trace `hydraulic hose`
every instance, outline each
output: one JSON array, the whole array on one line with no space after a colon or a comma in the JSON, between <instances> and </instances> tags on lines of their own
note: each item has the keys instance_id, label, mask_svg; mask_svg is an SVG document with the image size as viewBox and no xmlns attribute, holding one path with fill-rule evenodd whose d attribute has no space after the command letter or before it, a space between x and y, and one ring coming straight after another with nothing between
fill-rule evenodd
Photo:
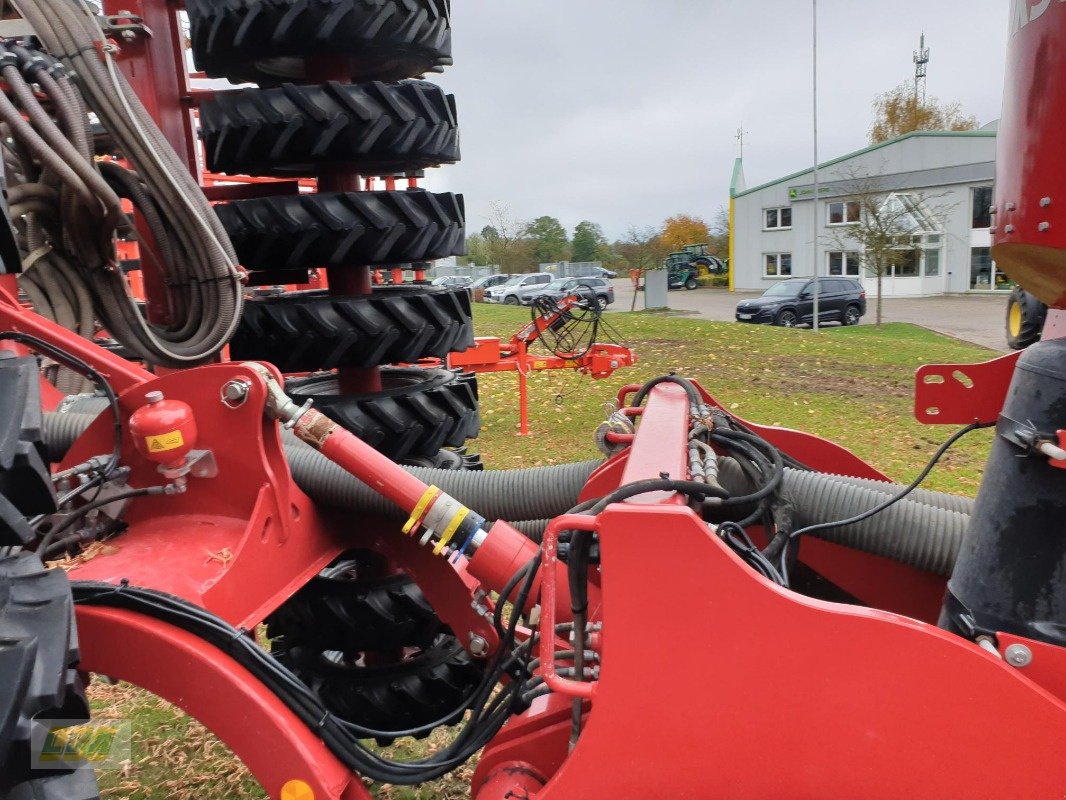
<instances>
[{"instance_id":1,"label":"hydraulic hose","mask_svg":"<svg viewBox=\"0 0 1066 800\"><path fill-rule=\"evenodd\" d=\"M403 467L406 471L428 484L434 485L486 518L521 521L522 531L533 538L546 527L547 520L565 513L575 505L579 494L591 474L603 462L587 461L561 465L521 469L478 471L449 470L417 467ZM407 514L314 449L300 442L286 431L283 436L286 455L296 484L314 500L325 505L403 519ZM43 438L51 460L59 460L77 438L96 417L96 413L83 413L87 407L101 408L100 398L86 396L68 405L69 411L45 414Z\"/></svg>"},{"instance_id":2,"label":"hydraulic hose","mask_svg":"<svg viewBox=\"0 0 1066 800\"><path fill-rule=\"evenodd\" d=\"M921 500L906 498L868 519L852 525L820 531L814 535L836 543L901 562L945 577L950 575L970 520L969 514L960 512L962 498L924 490ZM786 468L782 485L782 495L794 508L794 528L848 518L873 508L900 491L904 487L875 481L855 483L858 479L843 479L838 476ZM755 486L732 458L720 458L719 480L724 487L736 493L749 491Z\"/></svg>"}]
</instances>

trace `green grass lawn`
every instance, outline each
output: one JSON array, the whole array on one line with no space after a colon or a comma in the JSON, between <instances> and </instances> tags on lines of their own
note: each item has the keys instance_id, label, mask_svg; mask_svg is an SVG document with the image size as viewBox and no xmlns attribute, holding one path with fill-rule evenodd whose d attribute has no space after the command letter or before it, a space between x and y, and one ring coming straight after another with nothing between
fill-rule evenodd
<instances>
[{"instance_id":1,"label":"green grass lawn","mask_svg":"<svg viewBox=\"0 0 1066 800\"><path fill-rule=\"evenodd\" d=\"M905 324L824 329L820 332L709 322L672 315L629 313L608 315L607 320L637 352L640 364L597 383L571 372L539 372L530 378L530 436L518 436L517 375L482 375L479 380L483 428L470 450L480 452L489 468L541 465L597 457L592 435L619 386L648 379L672 371L697 380L724 405L749 421L803 429L841 443L898 481L910 481L953 427L923 427L912 418L913 373L920 364L943 362L968 363L992 359L997 353ZM96 713L134 719L134 756L128 771L100 774L104 796L113 798L187 800L239 800L264 796L256 784L209 733L171 707L130 687L98 684L91 690ZM930 488L966 494L975 494L991 440L991 431L978 431L965 438L943 460L926 485ZM455 776L418 789L384 787L377 792L381 800L423 800L464 797L469 766ZM477 305L475 317L478 335L508 337L530 318L526 309ZM405 758L425 752L425 743L401 745ZM443 733L430 739L430 746L438 746L446 739Z\"/></svg>"}]
</instances>

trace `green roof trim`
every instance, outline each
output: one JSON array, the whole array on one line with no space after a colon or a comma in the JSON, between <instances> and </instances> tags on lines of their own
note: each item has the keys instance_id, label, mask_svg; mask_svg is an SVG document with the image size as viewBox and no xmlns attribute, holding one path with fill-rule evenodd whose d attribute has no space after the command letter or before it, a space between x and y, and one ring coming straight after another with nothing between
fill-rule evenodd
<instances>
[{"instance_id":1,"label":"green roof trim","mask_svg":"<svg viewBox=\"0 0 1066 800\"><path fill-rule=\"evenodd\" d=\"M863 155L912 138L925 137L993 138L997 137L997 131L975 130L973 131L914 131L893 139L855 151L846 155L819 164L818 169L827 168L858 156ZM808 168L783 177L740 192L731 193L733 197L741 197L783 183L789 182L812 172L814 168Z\"/></svg>"},{"instance_id":2,"label":"green roof trim","mask_svg":"<svg viewBox=\"0 0 1066 800\"><path fill-rule=\"evenodd\" d=\"M742 158L737 157L735 161L730 184L730 197L734 197L738 195L737 188L737 184L742 172L742 167L743 165Z\"/></svg>"}]
</instances>

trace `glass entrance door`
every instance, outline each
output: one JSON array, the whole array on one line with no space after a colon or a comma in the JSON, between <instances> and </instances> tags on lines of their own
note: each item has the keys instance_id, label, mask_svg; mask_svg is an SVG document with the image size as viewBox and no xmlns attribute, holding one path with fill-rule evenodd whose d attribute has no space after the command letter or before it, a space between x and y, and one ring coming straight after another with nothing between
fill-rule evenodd
<instances>
[{"instance_id":1,"label":"glass entrance door","mask_svg":"<svg viewBox=\"0 0 1066 800\"><path fill-rule=\"evenodd\" d=\"M971 251L971 260L970 291L1010 291L1015 283L1008 276L997 268L988 247L974 247Z\"/></svg>"}]
</instances>

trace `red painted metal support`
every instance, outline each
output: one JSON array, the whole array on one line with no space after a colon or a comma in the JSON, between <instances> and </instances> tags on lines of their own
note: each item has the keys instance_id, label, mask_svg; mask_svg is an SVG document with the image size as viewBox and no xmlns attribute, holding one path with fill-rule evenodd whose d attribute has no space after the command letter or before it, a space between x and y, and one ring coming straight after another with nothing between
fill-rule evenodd
<instances>
[{"instance_id":1,"label":"red painted metal support","mask_svg":"<svg viewBox=\"0 0 1066 800\"><path fill-rule=\"evenodd\" d=\"M82 670L135 684L170 702L200 721L234 751L272 798L289 800L281 791L286 784L299 780L310 786L314 800L371 800L363 782L333 755L321 740L271 692L233 659L192 634L148 617L117 609L80 605L77 612Z\"/></svg>"},{"instance_id":2,"label":"red painted metal support","mask_svg":"<svg viewBox=\"0 0 1066 800\"><path fill-rule=\"evenodd\" d=\"M92 365L109 381L118 393L127 390L155 377L140 366L98 346L63 327L42 317L33 311L20 305L18 301L17 276L10 274L0 276L0 330L13 331L29 334L55 345Z\"/></svg>"}]
</instances>

